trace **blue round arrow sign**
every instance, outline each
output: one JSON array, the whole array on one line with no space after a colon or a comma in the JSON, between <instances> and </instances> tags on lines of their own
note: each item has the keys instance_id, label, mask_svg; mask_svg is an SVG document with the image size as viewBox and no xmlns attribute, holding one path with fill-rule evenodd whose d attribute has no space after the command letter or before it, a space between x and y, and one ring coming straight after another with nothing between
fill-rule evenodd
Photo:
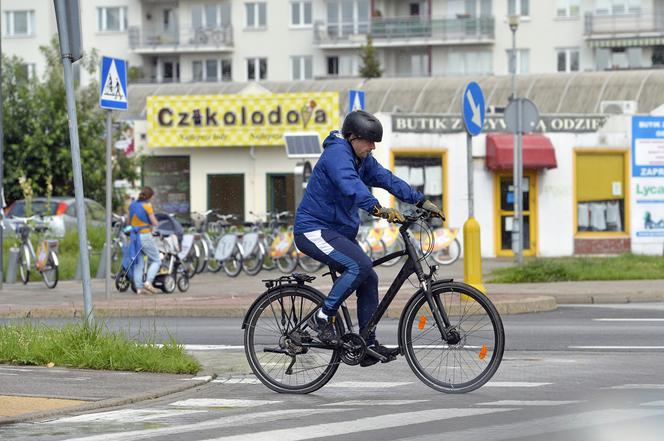
<instances>
[{"instance_id":1,"label":"blue round arrow sign","mask_svg":"<svg viewBox=\"0 0 664 441\"><path fill-rule=\"evenodd\" d=\"M473 81L468 84L464 92L462 103L463 101L462 115L466 130L471 136L475 136L481 133L484 122L485 114L485 102L483 93L478 83Z\"/></svg>"}]
</instances>

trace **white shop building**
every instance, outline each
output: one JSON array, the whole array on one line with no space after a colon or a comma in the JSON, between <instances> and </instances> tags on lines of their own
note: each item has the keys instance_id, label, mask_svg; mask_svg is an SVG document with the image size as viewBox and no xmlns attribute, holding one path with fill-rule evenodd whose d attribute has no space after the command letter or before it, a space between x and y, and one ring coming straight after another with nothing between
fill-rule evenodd
<instances>
[{"instance_id":1,"label":"white shop building","mask_svg":"<svg viewBox=\"0 0 664 441\"><path fill-rule=\"evenodd\" d=\"M322 139L331 128L338 128L346 111L349 89L363 89L366 93L366 109L379 117L384 127L384 137L374 153L378 161L444 207L450 226L462 227L467 217L466 137L460 115L461 95L468 81L477 81L484 91L488 110L484 132L473 139L475 216L481 226L482 256L511 256L512 165L513 141L500 112L491 112L507 105L511 89L510 77L441 77L437 78L309 81L280 83L137 85L129 88L130 110L127 116L134 121L137 148L144 157L143 181L157 189L157 207L170 212L203 211L210 208L251 218L250 213L294 209L294 160L287 159L282 138L284 132L317 130ZM638 155L632 155L633 114L654 115L664 102L664 73L657 71L629 71L518 76L518 95L535 101L542 117L535 133L524 137L524 212L525 254L547 256L635 251L661 254L664 241L664 142L656 141L661 134L664 139L664 119L658 131L659 118L635 119ZM396 203L382 189L373 190L384 206Z\"/></svg>"}]
</instances>

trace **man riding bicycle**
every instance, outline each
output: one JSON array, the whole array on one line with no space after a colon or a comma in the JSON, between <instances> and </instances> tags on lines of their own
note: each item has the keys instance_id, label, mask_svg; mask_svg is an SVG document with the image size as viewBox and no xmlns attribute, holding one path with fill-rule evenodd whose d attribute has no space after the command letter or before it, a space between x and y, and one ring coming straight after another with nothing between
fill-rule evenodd
<instances>
[{"instance_id":1,"label":"man riding bicycle","mask_svg":"<svg viewBox=\"0 0 664 441\"><path fill-rule=\"evenodd\" d=\"M340 336L336 334L334 320L339 307L353 292L357 291L357 312L360 331L364 330L378 305L378 277L372 266L372 261L355 241L360 223L358 208L389 221L404 221L403 215L394 208L382 207L367 186L383 188L402 201L417 205L443 218L442 212L421 193L380 165L370 152L375 149L375 143L382 141L382 124L372 114L362 111L353 111L347 115L343 123L341 133L333 130L323 143L324 150L313 171L302 200L296 212L294 231L296 245L300 251L342 273L335 282L321 309L314 314L308 323L318 334L318 338L325 343L338 344ZM389 360L394 359L394 352L376 342L375 331L368 334L366 345ZM374 365L379 359L365 356L360 366Z\"/></svg>"}]
</instances>

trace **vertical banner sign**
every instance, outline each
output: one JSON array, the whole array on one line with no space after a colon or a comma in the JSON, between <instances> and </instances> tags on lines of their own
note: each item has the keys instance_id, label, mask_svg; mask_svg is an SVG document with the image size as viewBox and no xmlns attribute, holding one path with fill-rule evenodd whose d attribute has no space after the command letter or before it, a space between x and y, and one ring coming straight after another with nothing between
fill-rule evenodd
<instances>
[{"instance_id":1,"label":"vertical banner sign","mask_svg":"<svg viewBox=\"0 0 664 441\"><path fill-rule=\"evenodd\" d=\"M636 116L632 118L631 184L632 194L631 211L631 225L633 250L637 252L661 254L664 243L664 117L648 116Z\"/></svg>"}]
</instances>

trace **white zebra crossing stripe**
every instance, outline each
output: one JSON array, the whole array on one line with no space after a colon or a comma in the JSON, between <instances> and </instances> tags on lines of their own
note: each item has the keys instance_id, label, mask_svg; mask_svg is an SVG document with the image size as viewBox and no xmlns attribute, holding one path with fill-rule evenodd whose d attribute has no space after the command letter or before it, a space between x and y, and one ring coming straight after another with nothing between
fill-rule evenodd
<instances>
[{"instance_id":1,"label":"white zebra crossing stripe","mask_svg":"<svg viewBox=\"0 0 664 441\"><path fill-rule=\"evenodd\" d=\"M623 439L610 432L616 428L611 424L632 420L636 420L655 416L664 415L664 409L605 409L580 413L576 413L536 419L514 423L492 425L444 433L444 439L451 440L476 441L495 441L510 440L516 437L520 439L529 439L539 435L559 432L563 430L567 431L595 427L594 434L596 440ZM441 434L426 436L419 436L409 439L416 439L420 441L441 441ZM557 437L554 439L587 439L575 437L573 432L566 437ZM630 436L641 441L645 441L646 437L641 437L642 433L638 434L631 433ZM661 433L654 438L646 438L650 440L661 440Z\"/></svg>"},{"instance_id":2,"label":"white zebra crossing stripe","mask_svg":"<svg viewBox=\"0 0 664 441\"><path fill-rule=\"evenodd\" d=\"M523 401L515 400L499 400L501 401L488 402L475 404L481 406L508 406L512 407L531 406L555 406L573 404L583 402L581 401L562 401L540 400Z\"/></svg>"},{"instance_id":3,"label":"white zebra crossing stripe","mask_svg":"<svg viewBox=\"0 0 664 441\"><path fill-rule=\"evenodd\" d=\"M261 384L261 381L255 378L230 378L226 379L216 379L212 381L212 383L235 384Z\"/></svg>"},{"instance_id":4,"label":"white zebra crossing stripe","mask_svg":"<svg viewBox=\"0 0 664 441\"><path fill-rule=\"evenodd\" d=\"M654 402L642 403L641 406L652 407L664 407L664 401L652 401Z\"/></svg>"},{"instance_id":5,"label":"white zebra crossing stripe","mask_svg":"<svg viewBox=\"0 0 664 441\"><path fill-rule=\"evenodd\" d=\"M234 415L195 423L155 429L148 429L129 431L118 433L102 434L68 439L68 441L133 441L170 436L189 432L220 429L225 429L231 427L277 422L289 419L309 416L323 413L328 414L334 412L348 411L348 408L339 409L328 408L324 409L296 409L273 411L249 414ZM54 423L61 421L57 419Z\"/></svg>"},{"instance_id":6,"label":"white zebra crossing stripe","mask_svg":"<svg viewBox=\"0 0 664 441\"><path fill-rule=\"evenodd\" d=\"M402 386L412 384L412 382L366 382L348 381L343 382L339 382L329 383L325 388L341 388L364 389L375 389L388 388Z\"/></svg>"},{"instance_id":7,"label":"white zebra crossing stripe","mask_svg":"<svg viewBox=\"0 0 664 441\"><path fill-rule=\"evenodd\" d=\"M655 350L664 349L664 346L568 346L568 349L598 350L622 350L626 351L637 350Z\"/></svg>"},{"instance_id":8,"label":"white zebra crossing stripe","mask_svg":"<svg viewBox=\"0 0 664 441\"><path fill-rule=\"evenodd\" d=\"M320 438L322 434L327 437L370 431L420 424L456 418L481 415L514 410L507 408L496 409L488 408L472 409L453 408L449 409L435 409L412 412L400 413L355 419L342 422L329 423L275 430L209 439L204 441L272 441L282 439L292 441L306 440Z\"/></svg>"},{"instance_id":9,"label":"white zebra crossing stripe","mask_svg":"<svg viewBox=\"0 0 664 441\"><path fill-rule=\"evenodd\" d=\"M623 389L648 390L657 390L664 389L664 384L624 384L626 385L621 385L609 387L609 389L615 389L619 390Z\"/></svg>"},{"instance_id":10,"label":"white zebra crossing stripe","mask_svg":"<svg viewBox=\"0 0 664 441\"><path fill-rule=\"evenodd\" d=\"M340 402L325 404L323 406L386 406L399 406L412 404L417 403L426 402L430 400L350 400Z\"/></svg>"},{"instance_id":11,"label":"white zebra crossing stripe","mask_svg":"<svg viewBox=\"0 0 664 441\"><path fill-rule=\"evenodd\" d=\"M170 418L198 413L206 413L206 410L170 410L148 409L121 409L123 410L94 413L62 418L48 423L69 423L92 422L107 422L118 421L124 423L133 423L153 420L165 418Z\"/></svg>"},{"instance_id":12,"label":"white zebra crossing stripe","mask_svg":"<svg viewBox=\"0 0 664 441\"><path fill-rule=\"evenodd\" d=\"M236 408L253 407L271 404L278 404L283 402L281 401L253 400L227 399L188 399L186 400L170 403L170 406L183 407L203 407L210 408L215 407Z\"/></svg>"},{"instance_id":13,"label":"white zebra crossing stripe","mask_svg":"<svg viewBox=\"0 0 664 441\"><path fill-rule=\"evenodd\" d=\"M548 383L526 382L509 382L491 381L487 383L482 387L516 387L514 388L523 387L531 388L535 387L539 387L552 384L553 383Z\"/></svg>"}]
</instances>

